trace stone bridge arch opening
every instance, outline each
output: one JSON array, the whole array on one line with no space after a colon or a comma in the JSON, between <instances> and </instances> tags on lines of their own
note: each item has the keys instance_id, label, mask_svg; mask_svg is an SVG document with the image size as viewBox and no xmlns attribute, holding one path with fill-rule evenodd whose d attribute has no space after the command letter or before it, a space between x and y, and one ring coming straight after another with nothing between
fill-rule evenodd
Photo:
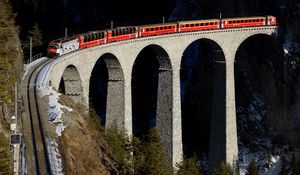
<instances>
[{"instance_id":1,"label":"stone bridge arch opening","mask_svg":"<svg viewBox=\"0 0 300 175\"><path fill-rule=\"evenodd\" d=\"M141 50L134 63L132 70L132 104L133 126L133 134L138 137L142 138L152 128L157 128L165 148L170 164L172 161L172 102L173 95L172 80L172 68L169 56L165 50L161 46L155 45L149 45Z\"/></svg>"},{"instance_id":2,"label":"stone bridge arch opening","mask_svg":"<svg viewBox=\"0 0 300 175\"><path fill-rule=\"evenodd\" d=\"M181 100L182 122L182 135L183 151L184 157L189 157L196 155L198 159L207 161L209 157L210 144L218 145L220 139L225 139L225 133L215 131L224 126L218 126L221 122L225 122L225 82L226 78L225 63L225 57L222 49L216 42L209 39L203 38L204 39L199 39L191 43L185 50L181 61L180 80ZM220 144L219 150L223 148Z\"/></svg>"},{"instance_id":3,"label":"stone bridge arch opening","mask_svg":"<svg viewBox=\"0 0 300 175\"><path fill-rule=\"evenodd\" d=\"M77 69L74 65L71 65L67 66L61 78L58 91L63 94L70 97L75 103L82 103L83 99L83 91L81 79L79 73Z\"/></svg>"},{"instance_id":4,"label":"stone bridge arch opening","mask_svg":"<svg viewBox=\"0 0 300 175\"><path fill-rule=\"evenodd\" d=\"M263 147L267 145L258 145L257 143L264 144L257 141L260 139L269 138L273 137L271 129L281 129L275 127L287 124L282 122L286 121L285 106L286 95L284 89L286 88L286 84L284 76L284 63L283 50L281 45L274 36L263 34L258 34L249 37L243 41L236 52L234 69L235 71L235 90L236 108L237 124L239 143L239 150L245 147L249 148L253 153L259 147ZM244 152L239 151L239 155L240 159L244 157ZM272 139L269 140L274 143Z\"/></svg>"},{"instance_id":5,"label":"stone bridge arch opening","mask_svg":"<svg viewBox=\"0 0 300 175\"><path fill-rule=\"evenodd\" d=\"M90 109L94 109L96 113L99 117L101 126L110 127L114 124L120 130L124 130L124 77L122 68L116 56L110 53L106 53L99 58L96 62L92 71L90 78L90 84L89 99Z\"/></svg>"}]
</instances>

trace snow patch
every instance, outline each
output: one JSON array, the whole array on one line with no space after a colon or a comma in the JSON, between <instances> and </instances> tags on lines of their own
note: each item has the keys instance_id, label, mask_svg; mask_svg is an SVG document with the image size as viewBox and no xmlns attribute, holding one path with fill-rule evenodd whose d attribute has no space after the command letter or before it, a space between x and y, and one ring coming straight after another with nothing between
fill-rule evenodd
<instances>
[{"instance_id":1,"label":"snow patch","mask_svg":"<svg viewBox=\"0 0 300 175\"><path fill-rule=\"evenodd\" d=\"M238 151L240 151L240 162L239 160L240 175L244 175L247 173L247 169L251 161L254 160L257 162L259 167L261 167L260 170L260 174L263 175L275 175L280 173L281 167L281 163L280 156L278 155L270 155L264 151L260 151L255 153L251 152L250 151L248 148L244 148Z\"/></svg>"},{"instance_id":2,"label":"snow patch","mask_svg":"<svg viewBox=\"0 0 300 175\"><path fill-rule=\"evenodd\" d=\"M295 53L299 53L300 51L300 45L295 41L290 37L292 36L287 36L283 45L283 49L285 54L289 56L292 56L294 52Z\"/></svg>"},{"instance_id":3,"label":"snow patch","mask_svg":"<svg viewBox=\"0 0 300 175\"><path fill-rule=\"evenodd\" d=\"M24 73L22 79L23 80L24 80L29 71L37 64L42 61L46 59L47 59L47 57L43 57L43 58L38 59L28 64L24 64Z\"/></svg>"},{"instance_id":4,"label":"snow patch","mask_svg":"<svg viewBox=\"0 0 300 175\"><path fill-rule=\"evenodd\" d=\"M48 146L50 161L51 169L53 174L58 175L64 175L63 170L63 166L61 156L59 153L59 151L57 141L49 139L48 140Z\"/></svg>"},{"instance_id":5,"label":"snow patch","mask_svg":"<svg viewBox=\"0 0 300 175\"><path fill-rule=\"evenodd\" d=\"M63 105L62 105L58 102L60 98L59 96L62 95L56 91L50 86L48 86L40 89L41 95L42 96L48 95L49 97L49 105L47 111L48 120L51 124L56 125L56 132L57 136L61 136L62 131L64 130L66 126L64 126L62 118L61 119L63 112L64 114L64 110L71 111L73 109Z\"/></svg>"}]
</instances>

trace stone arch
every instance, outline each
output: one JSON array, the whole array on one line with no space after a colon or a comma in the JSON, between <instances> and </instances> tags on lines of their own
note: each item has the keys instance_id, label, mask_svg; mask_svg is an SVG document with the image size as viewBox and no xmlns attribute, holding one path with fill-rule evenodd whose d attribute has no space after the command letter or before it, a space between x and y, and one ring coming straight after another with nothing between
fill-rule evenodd
<instances>
[{"instance_id":1,"label":"stone arch","mask_svg":"<svg viewBox=\"0 0 300 175\"><path fill-rule=\"evenodd\" d=\"M199 159L213 161L218 161L215 159L221 159L225 160L225 132L226 108L225 104L226 96L226 73L225 56L221 47L217 42L207 38L201 38L193 41L185 48L181 62L180 77L181 104L182 118L182 133L183 153L186 158L196 154ZM217 150L213 148L218 147ZM221 158L215 158L219 156Z\"/></svg>"},{"instance_id":2,"label":"stone arch","mask_svg":"<svg viewBox=\"0 0 300 175\"><path fill-rule=\"evenodd\" d=\"M110 53L105 53L99 57L94 66L90 78L90 90L89 95L90 103L99 117L101 125L105 126L106 128L111 126L115 123L119 130L125 130L124 125L124 76L122 68L116 56Z\"/></svg>"},{"instance_id":3,"label":"stone arch","mask_svg":"<svg viewBox=\"0 0 300 175\"><path fill-rule=\"evenodd\" d=\"M61 78L59 85L59 92L65 95L70 97L75 103L82 103L83 99L83 91L81 78L79 74L78 69L73 65L68 65L65 69Z\"/></svg>"},{"instance_id":4,"label":"stone arch","mask_svg":"<svg viewBox=\"0 0 300 175\"><path fill-rule=\"evenodd\" d=\"M264 34L255 34L244 39L236 50L235 57L234 73L235 81L235 96L237 123L237 127L239 142L239 148L243 147L256 148L254 140L260 137L265 138L268 134L266 131L274 126L283 126L284 111L285 105L282 105L284 100L285 95L283 89L285 89L286 84L284 76L284 65L283 49L281 45L278 41L275 36ZM243 158L244 155L239 151L240 158ZM281 123L277 123L279 118ZM255 127L253 127L253 123L255 123ZM261 128L258 130L255 128Z\"/></svg>"},{"instance_id":5,"label":"stone arch","mask_svg":"<svg viewBox=\"0 0 300 175\"><path fill-rule=\"evenodd\" d=\"M150 128L157 128L163 143L170 163L172 162L172 121L173 117L172 108L173 93L172 75L173 77L171 62L168 54L160 45L148 45L140 51L134 63L132 70L132 103L133 125L133 134L139 137L141 137L147 133Z\"/></svg>"}]
</instances>

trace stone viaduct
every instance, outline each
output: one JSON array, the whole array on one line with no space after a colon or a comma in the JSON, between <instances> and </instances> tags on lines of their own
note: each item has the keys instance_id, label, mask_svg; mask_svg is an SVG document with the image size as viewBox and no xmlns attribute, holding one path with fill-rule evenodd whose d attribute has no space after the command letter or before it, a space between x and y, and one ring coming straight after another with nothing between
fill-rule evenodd
<instances>
[{"instance_id":1,"label":"stone viaduct","mask_svg":"<svg viewBox=\"0 0 300 175\"><path fill-rule=\"evenodd\" d=\"M182 132L180 76L181 62L184 53L188 46L196 41L203 40L215 48L219 55L214 58L216 68L213 86L213 104L209 152L209 161L215 163L225 160L230 163L237 159L238 152L235 99L234 68L234 64L237 50L241 44L249 38L258 35L263 35L269 37L275 37L277 33L277 26L265 26L261 27L255 27L232 29L227 29L181 33L141 38L103 45L78 51L61 57L52 61L49 71L49 77L45 81L58 90L62 79L64 86L65 94L70 96L75 101L80 102L89 107L89 97L90 79L94 66L98 60L103 59L106 65L108 72L106 114L106 126L110 125L113 121L117 121L117 125L128 132L129 136L133 134L133 128L132 85L132 73L135 60L143 49L150 48L155 52L157 60L159 64L157 94L156 125L163 141L170 162L174 165L181 160L183 155L182 136Z\"/></svg>"}]
</instances>

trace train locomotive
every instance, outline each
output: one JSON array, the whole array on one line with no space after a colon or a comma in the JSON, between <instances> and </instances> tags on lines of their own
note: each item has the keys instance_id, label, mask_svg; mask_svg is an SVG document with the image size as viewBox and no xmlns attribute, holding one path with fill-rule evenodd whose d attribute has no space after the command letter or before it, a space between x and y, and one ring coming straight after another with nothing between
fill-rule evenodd
<instances>
[{"instance_id":1,"label":"train locomotive","mask_svg":"<svg viewBox=\"0 0 300 175\"><path fill-rule=\"evenodd\" d=\"M222 29L234 28L249 27L272 26L277 26L276 17L272 16L257 16L255 17L250 17L230 18L218 19L200 20L184 21L167 23L136 26L119 27L114 29L101 30L97 31L93 31L85 33L67 37L60 38L50 42L48 46L47 52L49 57L57 57L74 51L108 43L121 41L144 37L167 34L197 31L211 30Z\"/></svg>"}]
</instances>

